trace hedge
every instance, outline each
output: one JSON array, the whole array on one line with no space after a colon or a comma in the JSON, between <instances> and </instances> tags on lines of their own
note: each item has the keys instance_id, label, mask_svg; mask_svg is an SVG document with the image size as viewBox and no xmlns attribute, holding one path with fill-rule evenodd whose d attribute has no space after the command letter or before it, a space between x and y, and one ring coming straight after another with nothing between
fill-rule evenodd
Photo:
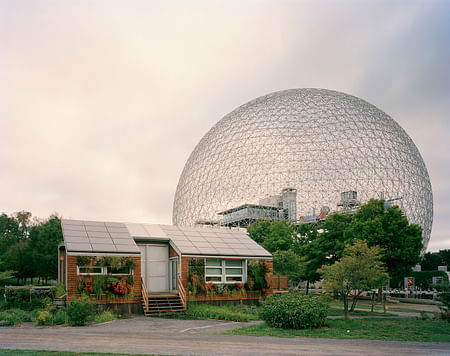
<instances>
[{"instance_id":1,"label":"hedge","mask_svg":"<svg viewBox=\"0 0 450 356\"><path fill-rule=\"evenodd\" d=\"M304 295L299 292L291 292L271 295L263 302L260 314L261 318L271 327L290 329L316 328L323 325L328 314L328 304L323 301L321 297L309 295Z\"/></svg>"},{"instance_id":2,"label":"hedge","mask_svg":"<svg viewBox=\"0 0 450 356\"><path fill-rule=\"evenodd\" d=\"M44 290L31 290L29 287L8 289L5 292L6 301L5 306L8 309L16 308L24 310L31 310L43 307L46 305L46 299L52 298L52 291Z\"/></svg>"},{"instance_id":3,"label":"hedge","mask_svg":"<svg viewBox=\"0 0 450 356\"><path fill-rule=\"evenodd\" d=\"M446 272L442 271L412 271L407 274L403 276L397 277L392 277L390 284L391 288L398 288L403 289L404 287L403 283L405 277L414 277L415 282L415 286L423 290L427 290L432 288L432 277L437 277L441 276L444 280L444 282L448 282L448 276Z\"/></svg>"}]
</instances>

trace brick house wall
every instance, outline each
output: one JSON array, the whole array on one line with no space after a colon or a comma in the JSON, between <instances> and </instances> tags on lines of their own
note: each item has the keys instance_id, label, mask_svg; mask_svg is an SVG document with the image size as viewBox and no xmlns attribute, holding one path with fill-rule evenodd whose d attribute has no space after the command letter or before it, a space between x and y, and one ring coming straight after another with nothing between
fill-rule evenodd
<instances>
[{"instance_id":1,"label":"brick house wall","mask_svg":"<svg viewBox=\"0 0 450 356\"><path fill-rule=\"evenodd\" d=\"M73 296L77 297L77 278L78 280L77 271L77 256L68 255L66 259L67 263L67 301L70 301ZM140 257L130 257L134 262L134 273L133 294L133 298L118 298L114 303L140 303L141 285L141 266ZM98 304L105 304L107 300L98 300L94 297L90 298Z\"/></svg>"}]
</instances>

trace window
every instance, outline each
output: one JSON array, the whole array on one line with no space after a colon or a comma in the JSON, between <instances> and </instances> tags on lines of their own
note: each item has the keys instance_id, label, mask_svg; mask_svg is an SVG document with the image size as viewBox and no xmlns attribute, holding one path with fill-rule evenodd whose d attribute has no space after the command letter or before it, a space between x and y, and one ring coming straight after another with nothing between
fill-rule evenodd
<instances>
[{"instance_id":1,"label":"window","mask_svg":"<svg viewBox=\"0 0 450 356\"><path fill-rule=\"evenodd\" d=\"M205 268L205 278L206 282L221 283L228 283L245 282L245 260L234 260L206 259Z\"/></svg>"},{"instance_id":2,"label":"window","mask_svg":"<svg viewBox=\"0 0 450 356\"><path fill-rule=\"evenodd\" d=\"M132 270L127 266L125 266L119 269L113 269L112 267L108 266L77 266L77 275L128 275L133 274L133 270Z\"/></svg>"},{"instance_id":3,"label":"window","mask_svg":"<svg viewBox=\"0 0 450 356\"><path fill-rule=\"evenodd\" d=\"M83 266L77 266L78 269L77 274L80 275L103 275L104 273L104 267L98 266L87 266L89 267Z\"/></svg>"},{"instance_id":4,"label":"window","mask_svg":"<svg viewBox=\"0 0 450 356\"><path fill-rule=\"evenodd\" d=\"M107 274L116 275L127 275L131 274L130 272L130 268L127 266L122 267L118 269L110 266L108 266L107 269Z\"/></svg>"}]
</instances>

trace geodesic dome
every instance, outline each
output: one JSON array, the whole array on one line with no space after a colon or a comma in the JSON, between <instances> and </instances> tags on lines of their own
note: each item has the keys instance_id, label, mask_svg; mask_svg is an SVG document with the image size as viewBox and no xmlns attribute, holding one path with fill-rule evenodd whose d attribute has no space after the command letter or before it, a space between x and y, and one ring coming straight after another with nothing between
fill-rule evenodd
<instances>
[{"instance_id":1,"label":"geodesic dome","mask_svg":"<svg viewBox=\"0 0 450 356\"><path fill-rule=\"evenodd\" d=\"M371 198L398 199L393 202L400 206L411 223L422 225L424 248L428 244L432 223L433 209L432 190L427 170L418 149L403 129L389 116L374 106L359 98L339 92L321 89L293 89L268 94L242 105L219 121L200 141L188 159L178 183L173 206L173 224L178 225L193 225L200 221L214 222L220 220L218 213L245 204L258 204L262 199L279 194L282 189L289 187L297 189L297 216L310 215L326 206L336 211L343 191L356 191L359 202L363 204Z\"/></svg>"}]
</instances>

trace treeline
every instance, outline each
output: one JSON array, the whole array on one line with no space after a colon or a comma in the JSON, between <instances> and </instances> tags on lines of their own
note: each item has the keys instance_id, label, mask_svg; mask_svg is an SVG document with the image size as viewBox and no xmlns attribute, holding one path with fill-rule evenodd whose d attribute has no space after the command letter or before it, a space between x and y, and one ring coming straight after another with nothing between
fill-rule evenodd
<instances>
[{"instance_id":1,"label":"treeline","mask_svg":"<svg viewBox=\"0 0 450 356\"><path fill-rule=\"evenodd\" d=\"M450 249L445 249L437 252L429 252L425 254L423 258L421 263L421 267L422 271L433 271L438 269L438 266L448 266L449 270L450 268Z\"/></svg>"},{"instance_id":2,"label":"treeline","mask_svg":"<svg viewBox=\"0 0 450 356\"><path fill-rule=\"evenodd\" d=\"M32 212L22 211L8 215L3 212L0 216L0 277L4 279L8 277L15 277L17 284L33 283L33 279L37 278L39 282L57 278L57 246L63 241L60 218L54 213L47 219L42 220L32 216Z\"/></svg>"},{"instance_id":3,"label":"treeline","mask_svg":"<svg viewBox=\"0 0 450 356\"><path fill-rule=\"evenodd\" d=\"M286 221L257 221L248 227L248 233L253 239L273 254L274 272L289 275L289 279L295 281L307 281L307 291L310 282L314 282L321 279L320 269L324 266L333 264L341 260L346 246L352 245L363 239L369 247L379 246L381 259L390 277L398 276L408 272L421 260L420 253L423 247L422 240L422 230L420 226L414 224L410 224L398 206L386 206L384 201L371 199L367 204L361 206L354 215L344 214L330 214L324 222L295 226Z\"/></svg>"}]
</instances>

